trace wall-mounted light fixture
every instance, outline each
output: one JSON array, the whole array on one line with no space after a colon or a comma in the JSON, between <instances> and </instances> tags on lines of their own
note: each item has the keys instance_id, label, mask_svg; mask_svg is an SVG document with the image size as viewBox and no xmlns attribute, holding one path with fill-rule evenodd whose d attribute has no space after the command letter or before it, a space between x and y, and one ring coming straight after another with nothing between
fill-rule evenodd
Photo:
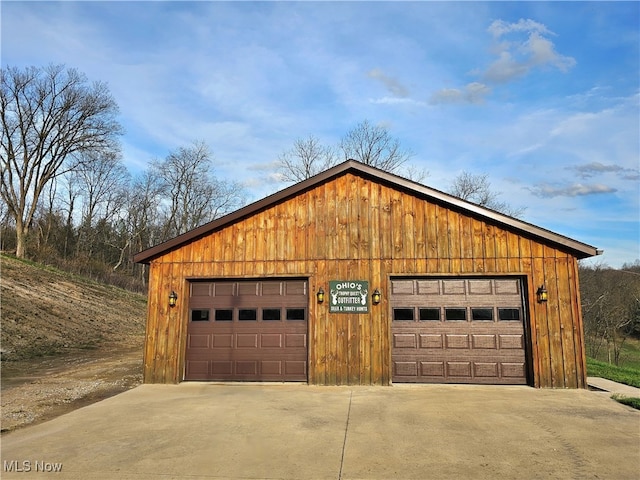
<instances>
[{"instance_id":1,"label":"wall-mounted light fixture","mask_svg":"<svg viewBox=\"0 0 640 480\"><path fill-rule=\"evenodd\" d=\"M380 291L376 288L372 294L372 301L374 305L376 305L380 303L381 299L381 295Z\"/></svg>"},{"instance_id":2,"label":"wall-mounted light fixture","mask_svg":"<svg viewBox=\"0 0 640 480\"><path fill-rule=\"evenodd\" d=\"M324 301L325 292L324 291L322 287L321 286L316 295L318 304L319 303L323 303Z\"/></svg>"},{"instance_id":3,"label":"wall-mounted light fixture","mask_svg":"<svg viewBox=\"0 0 640 480\"><path fill-rule=\"evenodd\" d=\"M178 297L178 296L175 291L171 291L170 295L169 296L169 305L170 307L174 307L176 304Z\"/></svg>"},{"instance_id":4,"label":"wall-mounted light fixture","mask_svg":"<svg viewBox=\"0 0 640 480\"><path fill-rule=\"evenodd\" d=\"M548 292L544 285L544 284L538 288L536 293L538 302L541 303L547 302L548 298Z\"/></svg>"}]
</instances>

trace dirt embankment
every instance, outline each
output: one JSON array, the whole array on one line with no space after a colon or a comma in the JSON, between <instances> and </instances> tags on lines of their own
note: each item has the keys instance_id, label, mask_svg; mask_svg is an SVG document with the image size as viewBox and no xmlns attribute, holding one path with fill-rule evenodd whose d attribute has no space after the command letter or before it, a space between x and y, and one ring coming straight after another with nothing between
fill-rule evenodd
<instances>
[{"instance_id":1,"label":"dirt embankment","mask_svg":"<svg viewBox=\"0 0 640 480\"><path fill-rule=\"evenodd\" d=\"M48 419L76 408L126 390L140 384L142 377L142 354L146 313L146 297L55 270L0 256L2 383L2 432Z\"/></svg>"}]
</instances>

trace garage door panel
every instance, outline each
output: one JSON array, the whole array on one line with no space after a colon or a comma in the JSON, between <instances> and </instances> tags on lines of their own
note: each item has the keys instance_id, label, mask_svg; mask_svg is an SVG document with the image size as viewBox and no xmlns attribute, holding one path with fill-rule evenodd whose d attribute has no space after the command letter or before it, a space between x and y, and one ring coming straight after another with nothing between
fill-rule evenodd
<instances>
[{"instance_id":1,"label":"garage door panel","mask_svg":"<svg viewBox=\"0 0 640 480\"><path fill-rule=\"evenodd\" d=\"M496 362L483 363L481 362L474 362L474 377L484 377L495 378L499 377L499 364Z\"/></svg>"},{"instance_id":2,"label":"garage door panel","mask_svg":"<svg viewBox=\"0 0 640 480\"><path fill-rule=\"evenodd\" d=\"M283 346L282 334L276 334L270 333L268 334L261 334L261 340L260 338L262 348L282 348Z\"/></svg>"},{"instance_id":3,"label":"garage door panel","mask_svg":"<svg viewBox=\"0 0 640 480\"><path fill-rule=\"evenodd\" d=\"M408 348L415 349L417 345L416 338L416 334L410 333L412 334L393 334L393 344L395 348Z\"/></svg>"},{"instance_id":4,"label":"garage door panel","mask_svg":"<svg viewBox=\"0 0 640 480\"><path fill-rule=\"evenodd\" d=\"M241 375L257 376L258 372L258 363L257 359L252 361L235 361L236 370L236 374Z\"/></svg>"},{"instance_id":5,"label":"garage door panel","mask_svg":"<svg viewBox=\"0 0 640 480\"><path fill-rule=\"evenodd\" d=\"M415 377L417 374L417 363L414 361L397 361L393 362L394 368L394 375L401 377L405 376L408 377Z\"/></svg>"},{"instance_id":6,"label":"garage door panel","mask_svg":"<svg viewBox=\"0 0 640 480\"><path fill-rule=\"evenodd\" d=\"M303 361L285 361L285 374L293 379L297 379L299 380L306 379L307 373L307 363Z\"/></svg>"},{"instance_id":7,"label":"garage door panel","mask_svg":"<svg viewBox=\"0 0 640 480\"><path fill-rule=\"evenodd\" d=\"M285 344L287 348L306 348L306 334L285 334Z\"/></svg>"},{"instance_id":8,"label":"garage door panel","mask_svg":"<svg viewBox=\"0 0 640 480\"><path fill-rule=\"evenodd\" d=\"M186 362L186 368L190 376L204 379L208 377L209 373L209 362L206 360L197 361L199 360L195 360Z\"/></svg>"},{"instance_id":9,"label":"garage door panel","mask_svg":"<svg viewBox=\"0 0 640 480\"><path fill-rule=\"evenodd\" d=\"M488 349L495 350L497 347L497 340L496 335L474 334L472 337L472 344L474 349Z\"/></svg>"},{"instance_id":10,"label":"garage door panel","mask_svg":"<svg viewBox=\"0 0 640 480\"><path fill-rule=\"evenodd\" d=\"M228 376L232 375L233 371L233 361L217 361L211 361L211 373L214 375L223 375Z\"/></svg>"},{"instance_id":11,"label":"garage door panel","mask_svg":"<svg viewBox=\"0 0 640 480\"><path fill-rule=\"evenodd\" d=\"M191 286L191 297L207 297L211 296L212 292L211 287L212 289L212 283L192 283Z\"/></svg>"},{"instance_id":12,"label":"garage door panel","mask_svg":"<svg viewBox=\"0 0 640 480\"><path fill-rule=\"evenodd\" d=\"M258 333L252 334L236 334L236 348L243 348L258 349Z\"/></svg>"},{"instance_id":13,"label":"garage door panel","mask_svg":"<svg viewBox=\"0 0 640 480\"><path fill-rule=\"evenodd\" d=\"M307 309L308 305L307 284L306 280L256 280L252 281L228 281L194 282L190 290L200 294L190 299L191 314L187 334L188 339L185 363L185 380L258 381L307 381ZM211 292L210 296L206 297L205 292ZM202 315L203 310L207 311L208 315Z\"/></svg>"},{"instance_id":14,"label":"garage door panel","mask_svg":"<svg viewBox=\"0 0 640 480\"><path fill-rule=\"evenodd\" d=\"M402 281L404 280L393 281L392 288L392 294L397 295L414 295L414 282L410 280Z\"/></svg>"},{"instance_id":15,"label":"garage door panel","mask_svg":"<svg viewBox=\"0 0 640 480\"><path fill-rule=\"evenodd\" d=\"M237 296L257 296L260 283L258 282L239 282L237 289Z\"/></svg>"},{"instance_id":16,"label":"garage door panel","mask_svg":"<svg viewBox=\"0 0 640 480\"><path fill-rule=\"evenodd\" d=\"M201 348L209 348L209 344L210 336L208 335L188 335L188 348L196 349Z\"/></svg>"},{"instance_id":17,"label":"garage door panel","mask_svg":"<svg viewBox=\"0 0 640 480\"><path fill-rule=\"evenodd\" d=\"M228 349L233 347L233 335L229 334L212 334L213 340L213 348L226 348Z\"/></svg>"},{"instance_id":18,"label":"garage door panel","mask_svg":"<svg viewBox=\"0 0 640 480\"><path fill-rule=\"evenodd\" d=\"M496 279L495 283L496 295L520 295L520 281L517 279Z\"/></svg>"},{"instance_id":19,"label":"garage door panel","mask_svg":"<svg viewBox=\"0 0 640 480\"><path fill-rule=\"evenodd\" d=\"M492 281L488 279L481 280L468 280L469 290L469 295L490 295L492 292Z\"/></svg>"},{"instance_id":20,"label":"garage door panel","mask_svg":"<svg viewBox=\"0 0 640 480\"><path fill-rule=\"evenodd\" d=\"M443 336L440 334L420 334L420 347L424 349L443 349Z\"/></svg>"},{"instance_id":21,"label":"garage door panel","mask_svg":"<svg viewBox=\"0 0 640 480\"><path fill-rule=\"evenodd\" d=\"M515 377L519 378L524 376L525 372L525 363L501 363L502 371L502 375L505 377Z\"/></svg>"},{"instance_id":22,"label":"garage door panel","mask_svg":"<svg viewBox=\"0 0 640 480\"><path fill-rule=\"evenodd\" d=\"M268 376L273 375L278 376L282 375L282 361L262 361L261 365L263 374Z\"/></svg>"},{"instance_id":23,"label":"garage door panel","mask_svg":"<svg viewBox=\"0 0 640 480\"><path fill-rule=\"evenodd\" d=\"M439 362L429 361L420 362L420 370L421 376L426 377L436 377L440 379L444 379L445 367L443 360Z\"/></svg>"},{"instance_id":24,"label":"garage door panel","mask_svg":"<svg viewBox=\"0 0 640 480\"><path fill-rule=\"evenodd\" d=\"M222 283L216 282L213 286L214 295L218 297L229 297L234 295L235 289L235 283Z\"/></svg>"},{"instance_id":25,"label":"garage door panel","mask_svg":"<svg viewBox=\"0 0 640 480\"><path fill-rule=\"evenodd\" d=\"M445 337L445 343L447 348L452 349L469 349L469 339L468 335L452 334L446 334Z\"/></svg>"},{"instance_id":26,"label":"garage door panel","mask_svg":"<svg viewBox=\"0 0 640 480\"><path fill-rule=\"evenodd\" d=\"M523 335L500 335L499 337L500 341L499 341L501 349L524 349L524 339Z\"/></svg>"},{"instance_id":27,"label":"garage door panel","mask_svg":"<svg viewBox=\"0 0 640 480\"><path fill-rule=\"evenodd\" d=\"M460 377L467 378L471 377L471 362L455 361L447 361L446 364L446 371L448 377Z\"/></svg>"},{"instance_id":28,"label":"garage door panel","mask_svg":"<svg viewBox=\"0 0 640 480\"><path fill-rule=\"evenodd\" d=\"M464 295L465 291L465 280L442 280L442 295Z\"/></svg>"},{"instance_id":29,"label":"garage door panel","mask_svg":"<svg viewBox=\"0 0 640 480\"><path fill-rule=\"evenodd\" d=\"M517 278L486 278L392 279L391 314L393 382L422 382L512 384L526 384L527 367L521 280Z\"/></svg>"},{"instance_id":30,"label":"garage door panel","mask_svg":"<svg viewBox=\"0 0 640 480\"><path fill-rule=\"evenodd\" d=\"M418 280L415 282L417 285L417 293L420 295L438 295L440 292L440 282L437 280Z\"/></svg>"}]
</instances>

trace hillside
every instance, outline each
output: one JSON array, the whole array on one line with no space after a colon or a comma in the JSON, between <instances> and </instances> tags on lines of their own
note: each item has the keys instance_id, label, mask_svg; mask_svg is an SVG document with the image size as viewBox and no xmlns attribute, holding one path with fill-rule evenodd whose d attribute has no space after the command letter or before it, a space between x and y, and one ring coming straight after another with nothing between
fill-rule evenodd
<instances>
[{"instance_id":1,"label":"hillside","mask_svg":"<svg viewBox=\"0 0 640 480\"><path fill-rule=\"evenodd\" d=\"M140 384L142 375L142 355L146 314L146 296L133 293L45 267L24 262L0 255L0 304L2 367L2 432L48 419L78 407L123 391Z\"/></svg>"},{"instance_id":2,"label":"hillside","mask_svg":"<svg viewBox=\"0 0 640 480\"><path fill-rule=\"evenodd\" d=\"M106 346L138 346L144 333L146 313L146 298L142 295L133 293L45 267L24 262L5 256L0 256L1 311L2 329L0 338L3 360L17 360L67 352L74 349L93 349Z\"/></svg>"}]
</instances>

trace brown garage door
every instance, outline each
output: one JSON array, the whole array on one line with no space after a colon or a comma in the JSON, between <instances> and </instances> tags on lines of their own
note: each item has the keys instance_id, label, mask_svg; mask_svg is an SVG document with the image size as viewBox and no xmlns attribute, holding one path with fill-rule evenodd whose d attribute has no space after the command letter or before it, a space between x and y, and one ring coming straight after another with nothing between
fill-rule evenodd
<instances>
[{"instance_id":1,"label":"brown garage door","mask_svg":"<svg viewBox=\"0 0 640 480\"><path fill-rule=\"evenodd\" d=\"M522 281L518 278L500 278L440 279L392 279L392 342L393 382L458 383L507 384L526 384L526 356L524 326L525 313L522 298Z\"/></svg>"},{"instance_id":2,"label":"brown garage door","mask_svg":"<svg viewBox=\"0 0 640 480\"><path fill-rule=\"evenodd\" d=\"M186 353L185 380L297 381L307 381L307 313L308 297L306 280L255 280L251 281L228 281L194 282L190 283L190 305Z\"/></svg>"}]
</instances>

